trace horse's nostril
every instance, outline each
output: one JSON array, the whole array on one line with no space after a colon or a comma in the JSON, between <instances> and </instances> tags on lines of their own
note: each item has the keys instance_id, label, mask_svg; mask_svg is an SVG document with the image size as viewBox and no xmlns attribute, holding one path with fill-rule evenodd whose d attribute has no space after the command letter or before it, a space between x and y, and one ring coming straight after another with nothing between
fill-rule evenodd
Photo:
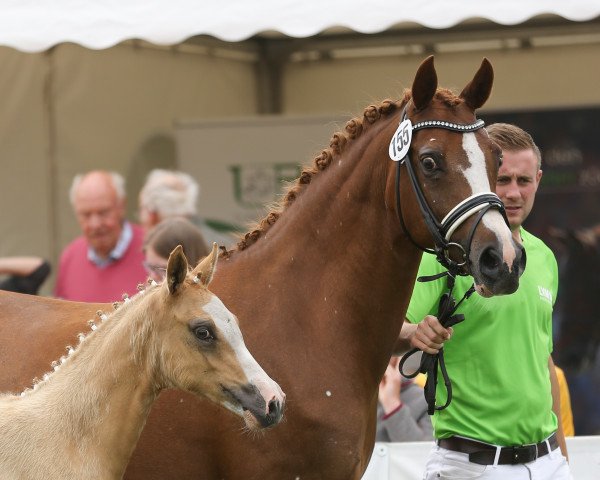
<instances>
[{"instance_id":1,"label":"horse's nostril","mask_svg":"<svg viewBox=\"0 0 600 480\"><path fill-rule=\"evenodd\" d=\"M268 407L268 414L271 415L277 415L280 409L279 403L277 400L273 399L269 402Z\"/></svg>"},{"instance_id":2,"label":"horse's nostril","mask_svg":"<svg viewBox=\"0 0 600 480\"><path fill-rule=\"evenodd\" d=\"M484 273L489 273L497 271L500 267L502 263L502 259L495 249L491 247L485 249L480 258L480 264L481 268Z\"/></svg>"},{"instance_id":3,"label":"horse's nostril","mask_svg":"<svg viewBox=\"0 0 600 480\"><path fill-rule=\"evenodd\" d=\"M519 245L520 249L520 266L519 275L523 275L527 262L527 257L525 248L523 246Z\"/></svg>"}]
</instances>

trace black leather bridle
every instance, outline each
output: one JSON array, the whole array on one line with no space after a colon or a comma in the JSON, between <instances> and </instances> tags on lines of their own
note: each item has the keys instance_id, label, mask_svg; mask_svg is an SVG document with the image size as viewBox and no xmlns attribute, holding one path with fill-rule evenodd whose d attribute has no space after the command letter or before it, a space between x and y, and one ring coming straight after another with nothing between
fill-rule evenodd
<instances>
[{"instance_id":1,"label":"black leather bridle","mask_svg":"<svg viewBox=\"0 0 600 480\"><path fill-rule=\"evenodd\" d=\"M470 124L461 124L440 120L421 121L413 125L407 115L407 110L405 106L400 124L390 144L390 157L397 162L395 187L396 191L396 210L403 230L411 242L422 251L436 255L437 260L446 268L446 272L428 277L419 277L418 281L432 281L446 276L448 289L441 297L438 306L437 318L444 327L450 327L464 320L464 315L455 313L458 306L474 292L474 285L468 290L457 304L452 295L456 275L469 275L467 264L475 231L486 212L493 208L499 210L508 226L508 221L503 203L494 192L483 192L472 195L459 203L439 222L433 213L418 182L409 155L412 132L424 129L432 128L449 130L453 132L464 133L474 132L484 127L484 121L479 119ZM424 392L428 407L428 414L432 416L435 410L443 410L450 404L452 397L452 385L446 370L442 346L437 354L423 353L419 368L413 373L404 373L403 368L405 361L420 349L415 348L406 353L402 358L399 365L400 373L408 378L414 378L419 372L428 374ZM404 221L400 201L400 186L401 168L405 164L420 210L426 225L434 241L434 249L420 246L412 237ZM458 227L474 214L477 214L467 238L466 250L458 243L450 241L451 237ZM439 406L435 404L438 364L442 373L447 392L446 404ZM450 249L456 249L462 256L462 261L454 261L450 256Z\"/></svg>"},{"instance_id":2,"label":"black leather bridle","mask_svg":"<svg viewBox=\"0 0 600 480\"><path fill-rule=\"evenodd\" d=\"M457 205L439 223L432 211L419 184L409 156L410 143L412 139L412 132L430 128L444 129L460 133L467 133L476 131L484 127L485 123L481 118L470 124L458 124L446 121L436 120L421 121L413 125L407 115L405 106L401 119L401 123L390 145L390 156L399 131L403 125L411 132L403 137L409 141L402 146L406 153L401 159L391 158L397 161L396 178L396 209L402 228L411 242L422 251L436 255L438 261L454 275L468 275L466 268L472 241L476 228L487 211L492 208L497 209L502 215L508 226L508 221L503 203L496 194L490 191L477 193L465 199ZM403 218L400 200L400 184L401 168L405 166L425 223L434 241L434 248L430 249L419 245L410 234ZM466 250L458 243L450 241L451 236L462 223L475 213L479 213L469 233ZM449 254L452 247L462 253L462 262L452 261Z\"/></svg>"}]
</instances>

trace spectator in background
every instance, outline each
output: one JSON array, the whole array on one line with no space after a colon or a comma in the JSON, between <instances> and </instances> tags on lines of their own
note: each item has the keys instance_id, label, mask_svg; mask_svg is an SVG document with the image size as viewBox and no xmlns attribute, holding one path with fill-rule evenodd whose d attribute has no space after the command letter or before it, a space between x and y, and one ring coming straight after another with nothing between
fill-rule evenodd
<instances>
[{"instance_id":1,"label":"spectator in background","mask_svg":"<svg viewBox=\"0 0 600 480\"><path fill-rule=\"evenodd\" d=\"M574 423L569 389L567 381L563 370L559 367L555 365L555 368L560 396L560 406L562 426L565 437L571 437L575 435Z\"/></svg>"},{"instance_id":2,"label":"spectator in background","mask_svg":"<svg viewBox=\"0 0 600 480\"><path fill-rule=\"evenodd\" d=\"M160 169L154 169L149 173L146 181L140 192L139 199L139 217L141 223L147 231L164 219L177 216L187 218L200 229L207 242L228 246L233 242L233 238L227 233L216 230L207 224L206 220L199 217L197 213L197 203L200 189L198 183L188 174L183 172Z\"/></svg>"},{"instance_id":3,"label":"spectator in background","mask_svg":"<svg viewBox=\"0 0 600 480\"><path fill-rule=\"evenodd\" d=\"M46 260L36 257L0 257L0 275L5 276L0 282L0 290L10 291L19 293L35 295L48 276L51 270L50 265Z\"/></svg>"},{"instance_id":4,"label":"spectator in background","mask_svg":"<svg viewBox=\"0 0 600 480\"><path fill-rule=\"evenodd\" d=\"M190 266L196 266L201 259L210 253L201 231L187 219L179 217L165 219L149 231L145 239L143 249L145 257L144 266L150 278L161 283L165 276L169 256L175 247L181 245Z\"/></svg>"},{"instance_id":5,"label":"spectator in background","mask_svg":"<svg viewBox=\"0 0 600 480\"><path fill-rule=\"evenodd\" d=\"M400 359L394 355L390 360L379 387L379 400L377 414L376 442L405 442L433 440L433 429L430 417L427 413L427 405L424 395L423 387L411 379L407 379L400 374L398 366Z\"/></svg>"},{"instance_id":6,"label":"spectator in background","mask_svg":"<svg viewBox=\"0 0 600 480\"><path fill-rule=\"evenodd\" d=\"M93 171L75 177L70 192L70 200L83 235L71 242L63 251L61 255L55 289L55 296L69 300L95 302L110 302L121 299L123 293L136 294L136 285L147 278L142 262L143 258L142 246L144 233L141 227L129 223L125 218L125 183L123 177L117 173L104 171Z\"/></svg>"}]
</instances>

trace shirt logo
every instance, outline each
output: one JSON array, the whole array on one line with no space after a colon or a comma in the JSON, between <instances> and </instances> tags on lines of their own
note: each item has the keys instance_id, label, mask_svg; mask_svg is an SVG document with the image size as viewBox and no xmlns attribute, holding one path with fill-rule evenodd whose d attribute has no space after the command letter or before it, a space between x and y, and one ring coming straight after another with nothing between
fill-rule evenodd
<instances>
[{"instance_id":1,"label":"shirt logo","mask_svg":"<svg viewBox=\"0 0 600 480\"><path fill-rule=\"evenodd\" d=\"M548 289L544 287L538 285L538 289L539 293L541 299L546 301L551 304L553 299L552 296L552 292Z\"/></svg>"}]
</instances>

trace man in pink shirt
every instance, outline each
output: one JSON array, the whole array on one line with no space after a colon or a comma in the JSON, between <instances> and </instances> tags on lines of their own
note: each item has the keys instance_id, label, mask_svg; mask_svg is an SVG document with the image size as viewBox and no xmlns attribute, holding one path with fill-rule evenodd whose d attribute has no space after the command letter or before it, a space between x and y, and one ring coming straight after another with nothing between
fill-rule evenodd
<instances>
[{"instance_id":1,"label":"man in pink shirt","mask_svg":"<svg viewBox=\"0 0 600 480\"><path fill-rule=\"evenodd\" d=\"M94 171L75 177L70 192L70 199L83 235L72 241L63 251L60 259L55 289L55 296L69 300L92 302L113 302L121 299L124 293L131 295L136 293L137 284L148 278L143 265L143 229L125 220L125 191L123 177L115 172Z\"/></svg>"}]
</instances>

